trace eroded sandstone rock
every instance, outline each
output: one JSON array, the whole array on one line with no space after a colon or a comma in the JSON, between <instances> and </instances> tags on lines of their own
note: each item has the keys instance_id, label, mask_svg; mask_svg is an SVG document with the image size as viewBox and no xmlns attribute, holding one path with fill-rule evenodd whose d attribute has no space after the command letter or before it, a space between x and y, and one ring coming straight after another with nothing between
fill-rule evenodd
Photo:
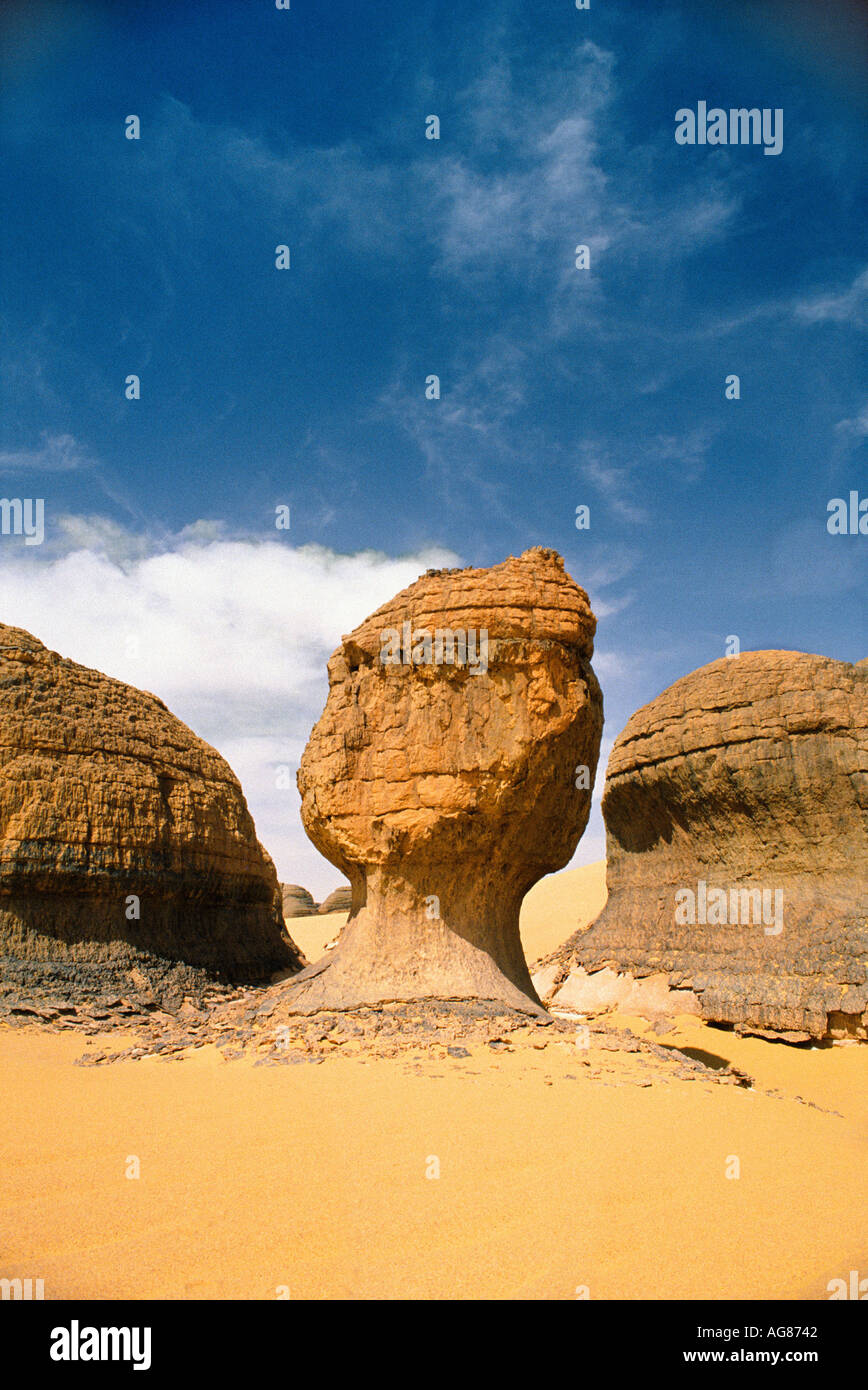
<instances>
[{"instance_id":1,"label":"eroded sandstone rock","mask_svg":"<svg viewBox=\"0 0 868 1390\"><path fill-rule=\"evenodd\" d=\"M352 888L348 885L334 890L317 909L320 914L326 914L336 912L350 912L352 903Z\"/></svg>"},{"instance_id":2,"label":"eroded sandstone rock","mask_svg":"<svg viewBox=\"0 0 868 1390\"><path fill-rule=\"evenodd\" d=\"M59 656L23 630L0 624L0 972L18 984L49 976L55 988L85 989L110 979L114 988L138 988L124 974L145 964L145 984L178 964L237 979L264 979L278 969L298 967L301 957L283 929L278 881L272 862L259 843L239 782L221 756L176 719L159 699Z\"/></svg>"},{"instance_id":3,"label":"eroded sandstone rock","mask_svg":"<svg viewBox=\"0 0 868 1390\"><path fill-rule=\"evenodd\" d=\"M281 884L283 914L285 918L313 915L319 910L318 906L310 892L300 885L288 884Z\"/></svg>"},{"instance_id":4,"label":"eroded sandstone rock","mask_svg":"<svg viewBox=\"0 0 868 1390\"><path fill-rule=\"evenodd\" d=\"M430 997L498 1000L525 1010L539 1009L518 938L519 905L533 882L568 863L587 821L602 725L602 698L590 664L595 623L586 595L569 577L555 551L535 549L492 568L430 571L363 622L329 659L329 700L303 755L298 775L303 821L311 841L352 883L352 912L336 948L288 986L298 1010ZM394 650L393 634L400 633L407 660L392 665L381 658Z\"/></svg>"},{"instance_id":5,"label":"eroded sandstone rock","mask_svg":"<svg viewBox=\"0 0 868 1390\"><path fill-rule=\"evenodd\" d=\"M595 972L607 967L644 978L663 972L674 990L694 992L705 1018L746 1029L794 1036L865 1035L868 1012L868 667L795 652L762 650L715 662L680 680L632 716L613 748L602 806L607 828L608 904L597 921L558 951L553 1008L560 988L589 992Z\"/></svg>"}]
</instances>

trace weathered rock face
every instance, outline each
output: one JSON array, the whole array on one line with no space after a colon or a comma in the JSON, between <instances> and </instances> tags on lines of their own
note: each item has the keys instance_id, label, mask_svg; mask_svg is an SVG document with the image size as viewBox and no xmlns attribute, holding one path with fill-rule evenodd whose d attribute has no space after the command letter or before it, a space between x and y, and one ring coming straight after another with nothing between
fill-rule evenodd
<instances>
[{"instance_id":1,"label":"weathered rock face","mask_svg":"<svg viewBox=\"0 0 868 1390\"><path fill-rule=\"evenodd\" d=\"M281 884L283 916L287 918L312 915L318 912L318 906L308 890L299 885Z\"/></svg>"},{"instance_id":2,"label":"weathered rock face","mask_svg":"<svg viewBox=\"0 0 868 1390\"><path fill-rule=\"evenodd\" d=\"M317 910L321 915L335 912L350 912L352 904L352 888L348 885L334 890L324 901Z\"/></svg>"},{"instance_id":3,"label":"weathered rock face","mask_svg":"<svg viewBox=\"0 0 868 1390\"><path fill-rule=\"evenodd\" d=\"M595 624L585 593L570 579L555 551L536 549L489 569L430 571L347 636L329 661L329 699L302 758L298 776L304 826L313 843L351 881L352 911L336 949L290 984L298 1010L427 997L499 1000L528 1011L539 1008L521 949L518 927L519 903L535 881L568 863L587 821L602 725L602 698L590 664Z\"/></svg>"},{"instance_id":4,"label":"weathered rock face","mask_svg":"<svg viewBox=\"0 0 868 1390\"><path fill-rule=\"evenodd\" d=\"M706 1019L797 1037L848 1034L865 1037L868 1001L868 667L795 652L765 651L717 661L680 680L633 716L616 741L609 764L603 807L607 830L609 900L599 919L560 950L557 983L583 997L590 987L582 974L609 965L640 978L664 973L672 987L693 992ZM742 896L742 890L766 890L766 899Z\"/></svg>"},{"instance_id":5,"label":"weathered rock face","mask_svg":"<svg viewBox=\"0 0 868 1390\"><path fill-rule=\"evenodd\" d=\"M282 927L279 886L271 860L259 844L239 783L223 758L176 719L157 698L62 658L20 628L0 626L0 971L20 983L46 975L116 975L115 967L147 959L163 967L178 962L234 979L263 979L278 969L298 966L300 957Z\"/></svg>"}]
</instances>

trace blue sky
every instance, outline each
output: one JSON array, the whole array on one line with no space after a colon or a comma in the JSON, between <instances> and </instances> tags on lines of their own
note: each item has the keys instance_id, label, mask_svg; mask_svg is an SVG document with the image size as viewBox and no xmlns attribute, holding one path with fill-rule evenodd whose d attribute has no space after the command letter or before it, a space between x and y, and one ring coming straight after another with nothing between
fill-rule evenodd
<instances>
[{"instance_id":1,"label":"blue sky","mask_svg":"<svg viewBox=\"0 0 868 1390\"><path fill-rule=\"evenodd\" d=\"M827 501L868 487L864 335L868 317L864 137L865 7L850 3L624 3L596 0L583 12L564 0L485 3L294 3L283 13L268 1L82 4L30 0L4 7L1 124L7 198L0 238L3 314L0 485L3 495L46 499L46 544L0 536L1 613L73 657L154 690L233 762L281 875L326 890L337 878L303 842L293 798L275 791L275 767L295 764L325 695L324 658L346 630L434 559L485 566L539 543L559 548L599 616L597 671L605 692L605 752L631 712L679 676L721 655L731 633L747 648L788 647L856 661L868 654L868 537L827 534ZM677 146L674 112L698 103L783 109L784 148ZM576 862L603 852L597 813ZM274 531L276 504L292 506L291 532ZM291 270L274 269L277 244L291 246ZM141 400L124 399L127 374L141 376ZM591 270L575 270L576 244L591 247ZM140 116L141 140L124 139L124 118ZM426 115L440 116L441 140L425 140ZM428 374L441 377L441 400L424 399ZM724 399L729 373L741 377L741 400ZM577 505L591 506L590 530L574 527Z\"/></svg>"}]
</instances>

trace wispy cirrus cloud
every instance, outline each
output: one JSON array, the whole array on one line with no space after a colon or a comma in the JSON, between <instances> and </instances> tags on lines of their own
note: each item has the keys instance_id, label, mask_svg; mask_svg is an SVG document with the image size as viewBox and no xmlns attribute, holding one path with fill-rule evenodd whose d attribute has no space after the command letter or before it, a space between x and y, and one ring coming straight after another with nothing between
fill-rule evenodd
<instances>
[{"instance_id":1,"label":"wispy cirrus cloud","mask_svg":"<svg viewBox=\"0 0 868 1390\"><path fill-rule=\"evenodd\" d=\"M793 305L793 313L796 319L810 324L825 323L845 323L851 326L865 326L868 322L868 266L844 289L837 291L825 292L799 299Z\"/></svg>"},{"instance_id":2,"label":"wispy cirrus cloud","mask_svg":"<svg viewBox=\"0 0 868 1390\"><path fill-rule=\"evenodd\" d=\"M868 401L854 417L841 420L835 425L836 433L845 438L859 439L868 437Z\"/></svg>"},{"instance_id":3,"label":"wispy cirrus cloud","mask_svg":"<svg viewBox=\"0 0 868 1390\"><path fill-rule=\"evenodd\" d=\"M647 439L629 440L592 438L583 440L579 447L578 473L595 488L614 515L630 523L644 523L649 517L648 503L659 486L661 474L666 473L670 479L688 485L699 480L704 472L707 454L713 439L713 429L708 425L699 425L680 434L659 433Z\"/></svg>"},{"instance_id":4,"label":"wispy cirrus cloud","mask_svg":"<svg viewBox=\"0 0 868 1390\"><path fill-rule=\"evenodd\" d=\"M593 486L616 517L631 523L642 523L648 520L648 512L634 500L634 468L629 464L615 462L612 451L599 441L586 441L581 445L579 471L581 476Z\"/></svg>"},{"instance_id":5,"label":"wispy cirrus cloud","mask_svg":"<svg viewBox=\"0 0 868 1390\"><path fill-rule=\"evenodd\" d=\"M43 430L40 444L35 447L7 448L0 451L0 472L38 472L46 473L67 472L92 468L95 463L86 449L69 434L54 434Z\"/></svg>"},{"instance_id":6,"label":"wispy cirrus cloud","mask_svg":"<svg viewBox=\"0 0 868 1390\"><path fill-rule=\"evenodd\" d=\"M509 274L533 261L539 274L554 274L560 258L570 265L579 207L584 240L599 249L610 242L611 232L604 224L606 215L614 216L615 207L607 208L607 179L600 160L600 120L615 98L614 55L587 40L576 49L570 71L543 77L530 92L517 93L509 63L501 56L461 94L458 105L459 121L471 128L478 139L454 156L447 145L436 161L415 166L422 176L424 197L431 208L439 254L437 268L452 275L467 273ZM496 166L488 157L493 143L499 152Z\"/></svg>"},{"instance_id":7,"label":"wispy cirrus cloud","mask_svg":"<svg viewBox=\"0 0 868 1390\"><path fill-rule=\"evenodd\" d=\"M386 130L374 147L349 140L319 146L198 118L187 104L167 95L160 100L140 152L134 181L125 175L126 202L115 215L132 247L157 225L160 230L159 290L171 294L170 262L198 257L197 226L222 205L234 221L257 225L265 214L300 238L339 233L344 255L402 259L412 246L428 248L424 265L436 276L462 280L468 290L487 294L490 280L532 276L559 289L579 284L571 258L578 239L598 254L623 242L634 245L651 236L657 258L697 254L703 245L728 233L742 199L735 183L714 170L696 170L675 191L660 181L651 149L625 147L617 118L620 94L614 53L585 39L557 72L536 71L531 82L516 83L511 59L494 47L483 55L477 75L458 93L440 142L408 141L406 129ZM308 260L306 273L316 273L316 261Z\"/></svg>"},{"instance_id":8,"label":"wispy cirrus cloud","mask_svg":"<svg viewBox=\"0 0 868 1390\"><path fill-rule=\"evenodd\" d=\"M657 261L693 256L731 231L743 202L739 182L714 170L696 170L674 190L659 179L654 151L646 146L635 151L624 145L618 118L620 94L614 53L586 39L559 73L543 73L532 87L517 89L509 61L499 54L458 97L458 125L472 129L475 139L453 156L447 144L435 160L417 161L412 172L422 178L425 223L438 250L434 271L482 290L488 280L520 276L552 296L540 306L548 315L550 333L562 335L577 312L584 321L587 310L606 295L599 279L574 274L573 251L577 243L588 245L594 266L605 252L623 262L641 244L653 244Z\"/></svg>"},{"instance_id":9,"label":"wispy cirrus cloud","mask_svg":"<svg viewBox=\"0 0 868 1390\"><path fill-rule=\"evenodd\" d=\"M373 421L387 420L398 426L419 452L429 478L437 484L445 500L456 503L472 494L475 505L482 505L499 515L504 515L500 469L528 452L534 432L523 418L532 364L528 349L505 335L492 333L462 352L453 354L443 365L439 360L429 364L439 379L440 399L428 399L406 361L369 411ZM535 440L537 457L543 448L541 440Z\"/></svg>"}]
</instances>

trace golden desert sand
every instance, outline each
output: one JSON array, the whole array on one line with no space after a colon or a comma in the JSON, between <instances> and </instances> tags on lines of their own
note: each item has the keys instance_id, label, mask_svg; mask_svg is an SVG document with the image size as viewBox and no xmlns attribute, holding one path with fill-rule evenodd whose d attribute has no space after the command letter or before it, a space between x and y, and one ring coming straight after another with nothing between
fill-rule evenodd
<instances>
[{"instance_id":1,"label":"golden desert sand","mask_svg":"<svg viewBox=\"0 0 868 1390\"><path fill-rule=\"evenodd\" d=\"M45 1298L558 1298L828 1298L828 1281L868 1270L868 1238L860 1221L868 1140L864 1109L868 1048L857 1044L809 1049L745 1038L684 1017L656 1040L727 1059L755 1079L752 1089L677 1076L630 1053L556 1043L494 1052L481 1044L461 1058L419 1047L395 1057L366 1057L350 1044L312 1065L256 1067L254 1053L229 1061L211 1044L174 1058L152 1057L92 1067L74 1065L87 1049L129 1045L116 1034L93 1038L26 1027L0 1029L4 1100L0 1156L2 1219L1 1275L45 1279ZM531 962L596 914L605 895L603 865L553 875L532 890L522 915L522 936ZM343 918L294 919L291 929L308 956L333 937ZM648 1035L648 1020L613 1018L612 1023ZM135 1156L141 1176L126 1177Z\"/></svg>"}]
</instances>

